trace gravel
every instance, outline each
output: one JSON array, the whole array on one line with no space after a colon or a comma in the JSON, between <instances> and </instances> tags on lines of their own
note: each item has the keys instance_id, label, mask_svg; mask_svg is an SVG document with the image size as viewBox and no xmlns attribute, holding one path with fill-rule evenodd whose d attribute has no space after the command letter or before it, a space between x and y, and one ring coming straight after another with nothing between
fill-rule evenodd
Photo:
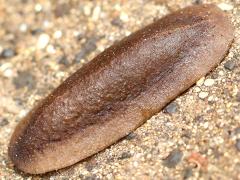
<instances>
[{"instance_id":1,"label":"gravel","mask_svg":"<svg viewBox=\"0 0 240 180\"><path fill-rule=\"evenodd\" d=\"M232 71L235 67L236 65L234 61L227 61L224 65L225 69L228 69L226 70Z\"/></svg>"},{"instance_id":2,"label":"gravel","mask_svg":"<svg viewBox=\"0 0 240 180\"><path fill-rule=\"evenodd\" d=\"M6 48L5 50L4 48L1 54L1 57L3 58L7 58L5 59L10 58L11 58L16 55L16 53L14 49L10 48Z\"/></svg>"},{"instance_id":3,"label":"gravel","mask_svg":"<svg viewBox=\"0 0 240 180\"><path fill-rule=\"evenodd\" d=\"M166 112L170 114L176 113L178 109L178 107L177 103L173 102L171 103L165 107L164 111L165 109L165 113Z\"/></svg>"},{"instance_id":4,"label":"gravel","mask_svg":"<svg viewBox=\"0 0 240 180\"><path fill-rule=\"evenodd\" d=\"M174 149L176 150L171 151L169 155L163 160L163 165L169 168L175 168L181 161L183 156L183 152L178 149Z\"/></svg>"},{"instance_id":5,"label":"gravel","mask_svg":"<svg viewBox=\"0 0 240 180\"><path fill-rule=\"evenodd\" d=\"M240 139L237 139L236 142L236 148L240 153Z\"/></svg>"}]
</instances>

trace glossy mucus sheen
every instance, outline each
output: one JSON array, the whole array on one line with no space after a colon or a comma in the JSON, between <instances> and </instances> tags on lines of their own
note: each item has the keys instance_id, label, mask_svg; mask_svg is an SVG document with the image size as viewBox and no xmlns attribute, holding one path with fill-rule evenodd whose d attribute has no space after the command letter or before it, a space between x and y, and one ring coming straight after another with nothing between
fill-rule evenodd
<instances>
[{"instance_id":1,"label":"glossy mucus sheen","mask_svg":"<svg viewBox=\"0 0 240 180\"><path fill-rule=\"evenodd\" d=\"M18 125L10 140L9 151L9 157L18 169L31 174L39 174L69 166L106 148L137 128L153 115L157 113L168 103L190 87L200 78L205 75L220 63L226 54L233 39L233 27L228 16L214 5L200 5L188 7L168 15L125 38L107 49L68 78L48 96L39 103Z\"/></svg>"}]
</instances>

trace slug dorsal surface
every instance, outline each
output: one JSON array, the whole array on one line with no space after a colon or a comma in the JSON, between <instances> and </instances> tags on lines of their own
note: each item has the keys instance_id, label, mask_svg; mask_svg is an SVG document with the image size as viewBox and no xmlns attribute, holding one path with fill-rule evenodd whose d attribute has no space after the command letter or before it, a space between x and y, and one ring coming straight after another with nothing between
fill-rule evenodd
<instances>
[{"instance_id":1,"label":"slug dorsal surface","mask_svg":"<svg viewBox=\"0 0 240 180\"><path fill-rule=\"evenodd\" d=\"M233 26L225 13L213 5L200 5L186 8L168 15L125 38L121 41L107 49L67 79L25 117L16 128L9 145L9 155L15 166L26 173L37 174L59 169L73 164L100 151L109 146L138 127L154 114L158 112L168 103L194 84L199 79L219 64L228 50L233 38Z\"/></svg>"}]
</instances>

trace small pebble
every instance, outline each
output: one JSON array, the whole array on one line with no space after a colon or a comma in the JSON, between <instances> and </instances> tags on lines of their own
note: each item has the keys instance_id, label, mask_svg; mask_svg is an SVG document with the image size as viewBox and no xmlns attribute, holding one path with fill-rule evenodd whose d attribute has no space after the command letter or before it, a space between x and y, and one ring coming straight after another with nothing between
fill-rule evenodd
<instances>
[{"instance_id":1,"label":"small pebble","mask_svg":"<svg viewBox=\"0 0 240 180\"><path fill-rule=\"evenodd\" d=\"M97 21L99 19L101 11L101 7L100 6L96 6L93 10L92 17L93 21Z\"/></svg>"},{"instance_id":2,"label":"small pebble","mask_svg":"<svg viewBox=\"0 0 240 180\"><path fill-rule=\"evenodd\" d=\"M116 27L122 28L123 27L123 23L119 17L115 18L111 21L111 24L114 26L118 26Z\"/></svg>"},{"instance_id":3,"label":"small pebble","mask_svg":"<svg viewBox=\"0 0 240 180\"><path fill-rule=\"evenodd\" d=\"M24 23L22 23L21 25L20 23L19 30L24 33L27 32L28 28L28 25Z\"/></svg>"},{"instance_id":4,"label":"small pebble","mask_svg":"<svg viewBox=\"0 0 240 180\"><path fill-rule=\"evenodd\" d=\"M93 37L92 37L88 39L87 40L86 42L81 49L82 50L78 53L77 54L75 58L76 62L80 62L83 59L89 54L97 48L96 43L98 39L99 38Z\"/></svg>"},{"instance_id":5,"label":"small pebble","mask_svg":"<svg viewBox=\"0 0 240 180\"><path fill-rule=\"evenodd\" d=\"M68 66L70 64L66 56L65 55L60 57L57 59L57 62L60 64L64 64L62 65Z\"/></svg>"},{"instance_id":6,"label":"small pebble","mask_svg":"<svg viewBox=\"0 0 240 180\"><path fill-rule=\"evenodd\" d=\"M36 35L40 34L44 32L44 30L40 28L35 28L37 29L32 29L31 32L32 35Z\"/></svg>"},{"instance_id":7,"label":"small pebble","mask_svg":"<svg viewBox=\"0 0 240 180\"><path fill-rule=\"evenodd\" d=\"M214 80L212 79L207 79L204 81L204 85L207 86L212 86L214 84Z\"/></svg>"},{"instance_id":8,"label":"small pebble","mask_svg":"<svg viewBox=\"0 0 240 180\"><path fill-rule=\"evenodd\" d=\"M193 0L193 4L200 5L198 4L202 4L202 0Z\"/></svg>"},{"instance_id":9,"label":"small pebble","mask_svg":"<svg viewBox=\"0 0 240 180\"><path fill-rule=\"evenodd\" d=\"M119 158L117 159L127 159L133 156L131 154L130 152L123 152Z\"/></svg>"},{"instance_id":10,"label":"small pebble","mask_svg":"<svg viewBox=\"0 0 240 180\"><path fill-rule=\"evenodd\" d=\"M232 71L235 67L235 62L233 61L228 61L224 64L224 68L230 71Z\"/></svg>"},{"instance_id":11,"label":"small pebble","mask_svg":"<svg viewBox=\"0 0 240 180\"><path fill-rule=\"evenodd\" d=\"M58 30L54 32L53 37L56 39L60 39L62 36L62 31Z\"/></svg>"},{"instance_id":12,"label":"small pebble","mask_svg":"<svg viewBox=\"0 0 240 180\"><path fill-rule=\"evenodd\" d=\"M54 12L55 16L58 17L63 17L65 15L69 14L71 9L70 4L71 3L59 3L61 4L57 4L55 9Z\"/></svg>"},{"instance_id":13,"label":"small pebble","mask_svg":"<svg viewBox=\"0 0 240 180\"><path fill-rule=\"evenodd\" d=\"M171 103L165 107L164 111L165 109L165 113L166 112L170 114L172 114L176 112L177 112L178 107L177 103L173 102Z\"/></svg>"},{"instance_id":14,"label":"small pebble","mask_svg":"<svg viewBox=\"0 0 240 180\"><path fill-rule=\"evenodd\" d=\"M41 4L37 3L34 8L37 13L41 12L43 8Z\"/></svg>"},{"instance_id":15,"label":"small pebble","mask_svg":"<svg viewBox=\"0 0 240 180\"><path fill-rule=\"evenodd\" d=\"M192 175L193 177L193 173L192 168L187 168L184 170L183 177L184 180L189 179Z\"/></svg>"},{"instance_id":16,"label":"small pebble","mask_svg":"<svg viewBox=\"0 0 240 180\"><path fill-rule=\"evenodd\" d=\"M201 88L197 86L193 89L194 92L199 93L201 90Z\"/></svg>"},{"instance_id":17,"label":"small pebble","mask_svg":"<svg viewBox=\"0 0 240 180\"><path fill-rule=\"evenodd\" d=\"M56 50L54 46L52 45L48 45L47 48L47 52L51 54L57 53L56 52Z\"/></svg>"},{"instance_id":18,"label":"small pebble","mask_svg":"<svg viewBox=\"0 0 240 180\"><path fill-rule=\"evenodd\" d=\"M1 127L5 126L9 124L8 120L5 118L0 117L0 127Z\"/></svg>"},{"instance_id":19,"label":"small pebble","mask_svg":"<svg viewBox=\"0 0 240 180\"><path fill-rule=\"evenodd\" d=\"M200 92L198 96L199 96L200 99L204 99L209 96L207 95L210 93L206 92L202 91L203 92Z\"/></svg>"},{"instance_id":20,"label":"small pebble","mask_svg":"<svg viewBox=\"0 0 240 180\"><path fill-rule=\"evenodd\" d=\"M12 49L10 48L6 48L8 49L3 49L2 54L1 52L1 57L3 58L7 58L5 59L10 58L14 56L15 56L16 52Z\"/></svg>"},{"instance_id":21,"label":"small pebble","mask_svg":"<svg viewBox=\"0 0 240 180\"><path fill-rule=\"evenodd\" d=\"M137 135L135 133L131 132L132 133L129 133L126 137L127 140L131 140L135 138L136 138Z\"/></svg>"},{"instance_id":22,"label":"small pebble","mask_svg":"<svg viewBox=\"0 0 240 180\"><path fill-rule=\"evenodd\" d=\"M236 101L239 102L240 102L240 92L238 92L236 96Z\"/></svg>"},{"instance_id":23,"label":"small pebble","mask_svg":"<svg viewBox=\"0 0 240 180\"><path fill-rule=\"evenodd\" d=\"M125 12L121 12L120 17L120 18L123 22L127 22L128 20L128 16Z\"/></svg>"},{"instance_id":24,"label":"small pebble","mask_svg":"<svg viewBox=\"0 0 240 180\"><path fill-rule=\"evenodd\" d=\"M203 85L205 78L206 77L203 77L197 81L196 84L198 86L199 86Z\"/></svg>"},{"instance_id":25,"label":"small pebble","mask_svg":"<svg viewBox=\"0 0 240 180\"><path fill-rule=\"evenodd\" d=\"M240 152L240 139L237 139L236 141L236 145L235 145L237 150Z\"/></svg>"},{"instance_id":26,"label":"small pebble","mask_svg":"<svg viewBox=\"0 0 240 180\"><path fill-rule=\"evenodd\" d=\"M13 76L13 70L10 68L9 68L5 69L5 71L3 73L4 76L9 78Z\"/></svg>"},{"instance_id":27,"label":"small pebble","mask_svg":"<svg viewBox=\"0 0 240 180\"><path fill-rule=\"evenodd\" d=\"M192 152L188 158L187 159L189 163L192 163L197 165L197 167L199 167L201 169L206 170L208 166L208 159L206 158L201 154L197 152Z\"/></svg>"},{"instance_id":28,"label":"small pebble","mask_svg":"<svg viewBox=\"0 0 240 180\"><path fill-rule=\"evenodd\" d=\"M230 4L225 3L221 3L217 5L219 8L225 11L229 11L233 9L233 6Z\"/></svg>"},{"instance_id":29,"label":"small pebble","mask_svg":"<svg viewBox=\"0 0 240 180\"><path fill-rule=\"evenodd\" d=\"M166 159L163 160L163 165L169 168L174 168L178 165L176 164L179 164L182 159L183 155L182 151L178 150L180 149L176 149L172 151L166 158Z\"/></svg>"},{"instance_id":30,"label":"small pebble","mask_svg":"<svg viewBox=\"0 0 240 180\"><path fill-rule=\"evenodd\" d=\"M50 40L50 39L49 35L45 34L41 34L38 39L37 46L38 49L44 49L48 44Z\"/></svg>"},{"instance_id":31,"label":"small pebble","mask_svg":"<svg viewBox=\"0 0 240 180\"><path fill-rule=\"evenodd\" d=\"M234 130L234 134L236 135L240 134L240 127L239 127L235 129Z\"/></svg>"},{"instance_id":32,"label":"small pebble","mask_svg":"<svg viewBox=\"0 0 240 180\"><path fill-rule=\"evenodd\" d=\"M27 86L29 88L27 89L31 89L35 88L36 84L36 81L35 76L34 76L28 71L20 71L22 72L18 72L18 76L13 79L13 83L17 89L22 88Z\"/></svg>"},{"instance_id":33,"label":"small pebble","mask_svg":"<svg viewBox=\"0 0 240 180\"><path fill-rule=\"evenodd\" d=\"M203 115L197 115L194 119L194 120L196 123L200 123L204 122L205 119L204 119Z\"/></svg>"}]
</instances>

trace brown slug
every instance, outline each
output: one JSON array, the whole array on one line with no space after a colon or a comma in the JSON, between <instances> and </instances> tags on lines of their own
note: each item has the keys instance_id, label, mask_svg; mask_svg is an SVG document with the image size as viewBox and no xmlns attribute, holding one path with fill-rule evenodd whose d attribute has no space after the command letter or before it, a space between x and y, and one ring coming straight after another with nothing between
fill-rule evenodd
<instances>
[{"instance_id":1,"label":"brown slug","mask_svg":"<svg viewBox=\"0 0 240 180\"><path fill-rule=\"evenodd\" d=\"M197 5L188 7L168 15L125 38L107 49L68 78L47 97L38 104L18 125L10 140L9 151L9 157L18 169L31 174L39 174L69 166L100 151L114 143L134 130L159 111L168 103L190 87L199 79L219 64L227 52L233 39L233 26L227 15L214 5Z\"/></svg>"}]
</instances>

